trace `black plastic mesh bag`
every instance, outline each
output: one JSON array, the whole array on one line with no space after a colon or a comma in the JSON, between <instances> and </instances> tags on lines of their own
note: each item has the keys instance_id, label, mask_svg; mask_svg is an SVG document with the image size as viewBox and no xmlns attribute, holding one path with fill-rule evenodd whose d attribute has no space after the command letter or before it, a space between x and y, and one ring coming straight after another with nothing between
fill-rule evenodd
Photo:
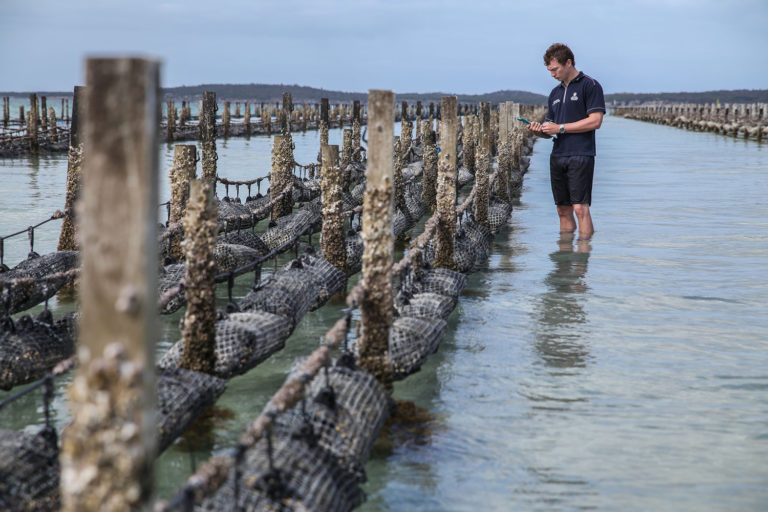
<instances>
[{"instance_id":1,"label":"black plastic mesh bag","mask_svg":"<svg viewBox=\"0 0 768 512\"><path fill-rule=\"evenodd\" d=\"M476 244L480 250L483 258L487 257L489 253L491 243L493 239L493 235L488 228L476 222L472 219L467 219L461 223L460 233L462 232Z\"/></svg>"},{"instance_id":2,"label":"black plastic mesh bag","mask_svg":"<svg viewBox=\"0 0 768 512\"><path fill-rule=\"evenodd\" d=\"M396 307L399 315L403 317L434 318L446 319L454 309L457 303L456 299L450 296L427 292L428 293L421 293L408 297L402 293L397 296Z\"/></svg>"},{"instance_id":3,"label":"black plastic mesh bag","mask_svg":"<svg viewBox=\"0 0 768 512\"><path fill-rule=\"evenodd\" d=\"M420 293L430 292L449 296L457 299L466 284L466 275L458 272L442 268L434 268L423 272L418 276L413 279L408 281L403 287L407 293L414 295Z\"/></svg>"},{"instance_id":4,"label":"black plastic mesh bag","mask_svg":"<svg viewBox=\"0 0 768 512\"><path fill-rule=\"evenodd\" d=\"M184 262L175 264L169 265L161 269L158 276L159 294L161 296L174 287L178 286L186 271ZM186 303L185 294L183 290L175 294L170 299L160 310L160 314L169 314L175 312Z\"/></svg>"},{"instance_id":5,"label":"black plastic mesh bag","mask_svg":"<svg viewBox=\"0 0 768 512\"><path fill-rule=\"evenodd\" d=\"M309 226L318 224L322 215L313 204L312 207L303 208L281 218L277 220L277 225L269 229L261 235L261 238L270 250L273 250L291 242L296 239L299 234L304 232Z\"/></svg>"},{"instance_id":6,"label":"black plastic mesh bag","mask_svg":"<svg viewBox=\"0 0 768 512\"><path fill-rule=\"evenodd\" d=\"M216 359L214 370L215 375L224 378L230 378L248 371L282 348L290 332L289 320L281 316L261 311L243 313L234 313L216 323L215 351ZM173 368L178 366L184 351L184 340L179 340L168 350L159 363L162 367Z\"/></svg>"},{"instance_id":7,"label":"black plastic mesh bag","mask_svg":"<svg viewBox=\"0 0 768 512\"><path fill-rule=\"evenodd\" d=\"M422 198L422 191L423 187L421 182L413 182L408 184L404 188L404 194L405 204L409 214L414 220L420 219L427 211L427 207Z\"/></svg>"},{"instance_id":8,"label":"black plastic mesh bag","mask_svg":"<svg viewBox=\"0 0 768 512\"><path fill-rule=\"evenodd\" d=\"M461 166L457 173L457 184L459 188L460 188L470 183L474 180L474 176L465 166Z\"/></svg>"},{"instance_id":9,"label":"black plastic mesh bag","mask_svg":"<svg viewBox=\"0 0 768 512\"><path fill-rule=\"evenodd\" d=\"M4 311L9 315L26 310L39 304L51 297L63 286L72 281L74 277L66 278L46 279L47 276L72 270L78 266L78 253L74 251L59 251L42 256L38 256L26 259L9 271L0 274L0 312ZM26 279L32 279L32 282L23 284L10 282L14 279Z\"/></svg>"},{"instance_id":10,"label":"black plastic mesh bag","mask_svg":"<svg viewBox=\"0 0 768 512\"><path fill-rule=\"evenodd\" d=\"M279 315L289 320L292 327L296 325L317 300L318 292L312 285L311 281L302 278L301 274L285 270L281 270L269 276L258 284L237 304L240 311L248 311L259 310Z\"/></svg>"},{"instance_id":11,"label":"black plastic mesh bag","mask_svg":"<svg viewBox=\"0 0 768 512\"><path fill-rule=\"evenodd\" d=\"M269 253L269 248L258 235L249 230L236 230L220 235L217 239L217 243L222 243L242 245L258 251L262 254L266 254Z\"/></svg>"},{"instance_id":12,"label":"black plastic mesh bag","mask_svg":"<svg viewBox=\"0 0 768 512\"><path fill-rule=\"evenodd\" d=\"M501 199L492 199L489 205L488 212L488 218L491 232L496 233L507 221L512 210L511 204L500 200Z\"/></svg>"},{"instance_id":13,"label":"black plastic mesh bag","mask_svg":"<svg viewBox=\"0 0 768 512\"><path fill-rule=\"evenodd\" d=\"M347 254L346 259L346 273L350 276L360 271L362 267L363 243L359 233L356 233L352 236L348 236L345 241Z\"/></svg>"},{"instance_id":14,"label":"black plastic mesh bag","mask_svg":"<svg viewBox=\"0 0 768 512\"><path fill-rule=\"evenodd\" d=\"M59 509L59 481L60 469L58 459L58 450L53 433L44 430L36 434L31 434L19 431L0 429L0 510L9 511L46 511Z\"/></svg>"},{"instance_id":15,"label":"black plastic mesh bag","mask_svg":"<svg viewBox=\"0 0 768 512\"><path fill-rule=\"evenodd\" d=\"M409 229L415 225L415 223L413 219L407 211L404 212L399 209L395 211L392 219L393 235L397 236Z\"/></svg>"},{"instance_id":16,"label":"black plastic mesh bag","mask_svg":"<svg viewBox=\"0 0 768 512\"><path fill-rule=\"evenodd\" d=\"M62 339L56 332L50 323L36 320L27 315L16 318L12 326L9 322L5 329L0 335L0 389L8 390L15 386L32 382L41 378L59 362L74 353L74 346L71 339Z\"/></svg>"},{"instance_id":17,"label":"black plastic mesh bag","mask_svg":"<svg viewBox=\"0 0 768 512\"><path fill-rule=\"evenodd\" d=\"M223 226L224 221L231 219L227 222L232 222L231 217L240 217L237 222L239 222L241 227L246 228L252 226L251 214L252 212L248 206L234 201L220 200L217 205L218 209L218 215L219 223Z\"/></svg>"},{"instance_id":18,"label":"black plastic mesh bag","mask_svg":"<svg viewBox=\"0 0 768 512\"><path fill-rule=\"evenodd\" d=\"M389 352L395 379L399 380L419 370L422 364L426 361L427 357L436 351L445 329L447 322L438 318L433 319L410 317L398 317L393 323L390 331Z\"/></svg>"},{"instance_id":19,"label":"black plastic mesh bag","mask_svg":"<svg viewBox=\"0 0 768 512\"><path fill-rule=\"evenodd\" d=\"M270 215L270 209L265 209L266 205L270 203L270 197L257 195L258 196L252 197L250 201L246 201L245 206L249 209L249 213L251 212L256 213L255 219L259 220L264 219Z\"/></svg>"},{"instance_id":20,"label":"black plastic mesh bag","mask_svg":"<svg viewBox=\"0 0 768 512\"><path fill-rule=\"evenodd\" d=\"M359 205L363 203L363 198L366 186L365 187L365 183L360 183L354 186L350 192L351 197L356 205Z\"/></svg>"},{"instance_id":21,"label":"black plastic mesh bag","mask_svg":"<svg viewBox=\"0 0 768 512\"><path fill-rule=\"evenodd\" d=\"M197 417L212 406L225 390L226 380L211 375L181 368L168 368L158 367L157 372L157 417L158 439L158 453L163 451L194 422Z\"/></svg>"},{"instance_id":22,"label":"black plastic mesh bag","mask_svg":"<svg viewBox=\"0 0 768 512\"><path fill-rule=\"evenodd\" d=\"M343 289L347 279L346 274L321 257L306 253L296 260L291 261L285 268L286 270L291 269L295 272L303 272L306 277L313 282L312 284L317 293L317 301L312 305L311 310L317 309L328 301L328 299Z\"/></svg>"},{"instance_id":23,"label":"black plastic mesh bag","mask_svg":"<svg viewBox=\"0 0 768 512\"><path fill-rule=\"evenodd\" d=\"M255 261L262 257L265 254L255 249L242 245L220 243L215 245L214 256L218 272L222 273L231 271Z\"/></svg>"}]
</instances>

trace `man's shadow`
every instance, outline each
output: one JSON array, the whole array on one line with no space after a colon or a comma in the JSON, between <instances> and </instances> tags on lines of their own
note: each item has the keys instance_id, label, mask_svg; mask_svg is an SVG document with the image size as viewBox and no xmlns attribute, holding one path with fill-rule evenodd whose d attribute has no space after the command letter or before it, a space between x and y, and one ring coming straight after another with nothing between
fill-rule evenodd
<instances>
[{"instance_id":1,"label":"man's shadow","mask_svg":"<svg viewBox=\"0 0 768 512\"><path fill-rule=\"evenodd\" d=\"M582 342L585 337L585 326L588 322L584 304L584 294L589 288L586 280L586 276L591 248L589 240L574 240L573 234L562 234L557 243L559 249L548 255L554 264L554 268L544 280L547 290L542 296L536 308L537 324L535 335L536 350L544 363L551 367L560 368L584 367L589 354Z\"/></svg>"}]
</instances>

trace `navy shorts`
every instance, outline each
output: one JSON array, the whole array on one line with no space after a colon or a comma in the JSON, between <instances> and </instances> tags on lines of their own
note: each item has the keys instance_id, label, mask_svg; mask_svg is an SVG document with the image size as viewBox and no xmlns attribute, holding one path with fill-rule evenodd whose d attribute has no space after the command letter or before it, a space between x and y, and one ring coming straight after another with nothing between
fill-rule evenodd
<instances>
[{"instance_id":1,"label":"navy shorts","mask_svg":"<svg viewBox=\"0 0 768 512\"><path fill-rule=\"evenodd\" d=\"M550 156L550 174L553 197L556 205L561 206L568 206L576 204L586 204L591 205L591 198L594 168L594 156Z\"/></svg>"}]
</instances>

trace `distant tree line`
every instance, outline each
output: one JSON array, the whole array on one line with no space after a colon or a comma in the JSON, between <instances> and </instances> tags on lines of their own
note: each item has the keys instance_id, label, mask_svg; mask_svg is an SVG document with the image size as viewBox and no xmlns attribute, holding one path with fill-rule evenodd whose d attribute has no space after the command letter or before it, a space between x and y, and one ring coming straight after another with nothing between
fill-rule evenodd
<instances>
[{"instance_id":1,"label":"distant tree line","mask_svg":"<svg viewBox=\"0 0 768 512\"><path fill-rule=\"evenodd\" d=\"M738 90L722 90L698 92L642 93L626 93L606 94L605 99L608 105L618 106L638 105L648 103L692 103L696 104L713 103L743 103L768 102L768 90L753 90L742 89Z\"/></svg>"}]
</instances>

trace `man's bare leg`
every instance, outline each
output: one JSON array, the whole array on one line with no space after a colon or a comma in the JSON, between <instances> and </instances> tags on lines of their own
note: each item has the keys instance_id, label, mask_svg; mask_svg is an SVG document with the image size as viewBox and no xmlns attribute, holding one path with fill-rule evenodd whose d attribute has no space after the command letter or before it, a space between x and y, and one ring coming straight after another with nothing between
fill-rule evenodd
<instances>
[{"instance_id":1,"label":"man's bare leg","mask_svg":"<svg viewBox=\"0 0 768 512\"><path fill-rule=\"evenodd\" d=\"M574 207L567 205L557 205L557 212L559 217L560 225L560 233L574 232L576 229L576 222L574 216Z\"/></svg>"},{"instance_id":2,"label":"man's bare leg","mask_svg":"<svg viewBox=\"0 0 768 512\"><path fill-rule=\"evenodd\" d=\"M586 239L590 239L594 232L594 228L590 212L590 208L588 204L576 204L572 206L578 220L579 232L580 238ZM562 224L562 217L561 219L561 226Z\"/></svg>"}]
</instances>

